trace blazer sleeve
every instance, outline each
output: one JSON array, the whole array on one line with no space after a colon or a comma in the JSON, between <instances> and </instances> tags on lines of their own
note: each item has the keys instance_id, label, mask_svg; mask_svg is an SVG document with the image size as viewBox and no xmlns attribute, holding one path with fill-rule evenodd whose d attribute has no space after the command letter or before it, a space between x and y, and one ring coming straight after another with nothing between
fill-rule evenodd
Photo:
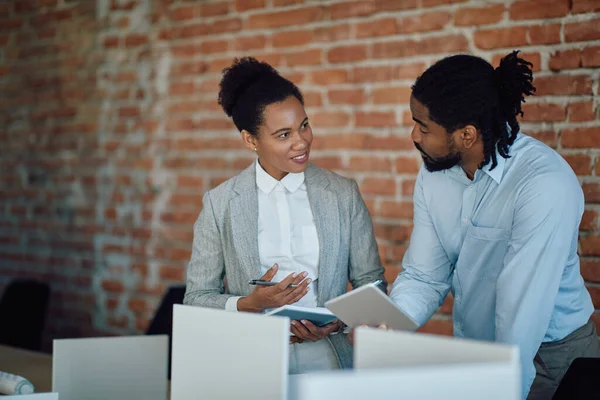
<instances>
[{"instance_id":1,"label":"blazer sleeve","mask_svg":"<svg viewBox=\"0 0 600 400\"><path fill-rule=\"evenodd\" d=\"M352 287L355 288L378 280L382 281L380 288L387 293L387 283L384 276L384 269L381 263L375 238L371 216L361 195L356 182L352 179L351 192L350 242L349 269L349 276Z\"/></svg>"},{"instance_id":2,"label":"blazer sleeve","mask_svg":"<svg viewBox=\"0 0 600 400\"><path fill-rule=\"evenodd\" d=\"M225 275L225 268L222 244L211 198L211 194L208 192L204 195L202 211L194 225L194 234L191 258L187 270L186 291L183 304L224 309L228 299L234 295L224 294L224 286L223 279Z\"/></svg>"}]
</instances>

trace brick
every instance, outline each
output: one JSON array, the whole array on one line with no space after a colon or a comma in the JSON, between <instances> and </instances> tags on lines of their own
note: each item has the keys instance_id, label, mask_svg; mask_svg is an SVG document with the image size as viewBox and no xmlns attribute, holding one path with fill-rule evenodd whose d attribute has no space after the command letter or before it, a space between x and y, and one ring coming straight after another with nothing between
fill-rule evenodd
<instances>
[{"instance_id":1,"label":"brick","mask_svg":"<svg viewBox=\"0 0 600 400\"><path fill-rule=\"evenodd\" d=\"M398 66L394 68L393 77L395 79L405 80L409 80L413 81L414 80L425 71L426 67L424 63L415 63L413 64L407 64Z\"/></svg>"},{"instance_id":2,"label":"brick","mask_svg":"<svg viewBox=\"0 0 600 400\"><path fill-rule=\"evenodd\" d=\"M417 47L417 54L427 54L450 53L464 52L468 51L469 44L465 36L459 34L457 35L451 35L425 38L418 42Z\"/></svg>"},{"instance_id":3,"label":"brick","mask_svg":"<svg viewBox=\"0 0 600 400\"><path fill-rule=\"evenodd\" d=\"M352 156L349 161L349 169L355 171L361 172L362 171L385 172L392 172L392 164L389 159L377 156Z\"/></svg>"},{"instance_id":4,"label":"brick","mask_svg":"<svg viewBox=\"0 0 600 400\"><path fill-rule=\"evenodd\" d=\"M402 180L401 187L403 197L404 196L413 196L414 192L415 180L413 179L404 179L406 180Z\"/></svg>"},{"instance_id":5,"label":"brick","mask_svg":"<svg viewBox=\"0 0 600 400\"><path fill-rule=\"evenodd\" d=\"M571 13L576 14L581 13L596 12L600 11L600 4L595 0L572 0Z\"/></svg>"},{"instance_id":6,"label":"brick","mask_svg":"<svg viewBox=\"0 0 600 400\"><path fill-rule=\"evenodd\" d=\"M372 91L372 102L375 104L408 104L412 91L410 87L404 86L389 86L391 87L375 88Z\"/></svg>"},{"instance_id":7,"label":"brick","mask_svg":"<svg viewBox=\"0 0 600 400\"><path fill-rule=\"evenodd\" d=\"M578 122L591 121L595 119L594 101L583 101L579 102L570 103L567 108L569 122Z\"/></svg>"},{"instance_id":8,"label":"brick","mask_svg":"<svg viewBox=\"0 0 600 400\"><path fill-rule=\"evenodd\" d=\"M364 149L367 138L366 134L354 133L345 133L341 134L326 134L328 135L321 134L314 137L312 148L321 150L334 149L338 150L347 149Z\"/></svg>"},{"instance_id":9,"label":"brick","mask_svg":"<svg viewBox=\"0 0 600 400\"><path fill-rule=\"evenodd\" d=\"M110 293L123 293L125 289L125 288L122 282L117 280L112 279L108 279L103 281L102 282L102 289L107 292Z\"/></svg>"},{"instance_id":10,"label":"brick","mask_svg":"<svg viewBox=\"0 0 600 400\"><path fill-rule=\"evenodd\" d=\"M396 194L396 184L394 179L388 178L378 178L368 177L370 178L365 178L360 186L360 192L366 195L377 195L392 196Z\"/></svg>"},{"instance_id":11,"label":"brick","mask_svg":"<svg viewBox=\"0 0 600 400\"><path fill-rule=\"evenodd\" d=\"M307 45L312 42L313 38L313 30L296 30L294 31L279 32L274 34L272 39L273 47L277 48L282 47L290 47L303 46Z\"/></svg>"},{"instance_id":12,"label":"brick","mask_svg":"<svg viewBox=\"0 0 600 400\"><path fill-rule=\"evenodd\" d=\"M558 136L556 132L552 131L535 131L531 132L528 132L528 135L540 141L553 148L557 147L558 140Z\"/></svg>"},{"instance_id":13,"label":"brick","mask_svg":"<svg viewBox=\"0 0 600 400\"><path fill-rule=\"evenodd\" d=\"M395 18L384 18L382 19L360 23L356 25L356 38L363 38L385 36L390 36L396 34L398 31L398 26L397 22Z\"/></svg>"},{"instance_id":14,"label":"brick","mask_svg":"<svg viewBox=\"0 0 600 400\"><path fill-rule=\"evenodd\" d=\"M422 6L425 7L432 7L441 5L445 5L462 3L467 1L469 0L422 0Z\"/></svg>"},{"instance_id":15,"label":"brick","mask_svg":"<svg viewBox=\"0 0 600 400\"><path fill-rule=\"evenodd\" d=\"M162 265L159 270L159 275L160 279L165 280L169 280L179 282L183 282L185 279L185 268L176 266L172 266Z\"/></svg>"},{"instance_id":16,"label":"brick","mask_svg":"<svg viewBox=\"0 0 600 400\"><path fill-rule=\"evenodd\" d=\"M398 33L406 34L420 32L428 32L441 30L449 24L451 17L450 13L446 12L432 12L414 16L401 18L397 23Z\"/></svg>"},{"instance_id":17,"label":"brick","mask_svg":"<svg viewBox=\"0 0 600 400\"><path fill-rule=\"evenodd\" d=\"M396 169L396 173L401 174L417 174L420 167L419 163L415 157L397 157L395 164Z\"/></svg>"},{"instance_id":18,"label":"brick","mask_svg":"<svg viewBox=\"0 0 600 400\"><path fill-rule=\"evenodd\" d=\"M569 23L564 24L564 38L565 42L591 41L600 39L600 18L590 20Z\"/></svg>"},{"instance_id":19,"label":"brick","mask_svg":"<svg viewBox=\"0 0 600 400\"><path fill-rule=\"evenodd\" d=\"M385 218L400 219L413 219L413 206L412 202L404 202L382 201L380 205L379 211L378 215Z\"/></svg>"},{"instance_id":20,"label":"brick","mask_svg":"<svg viewBox=\"0 0 600 400\"><path fill-rule=\"evenodd\" d=\"M260 8L265 8L266 4L266 0L235 0L235 10L241 12L255 9Z\"/></svg>"},{"instance_id":21,"label":"brick","mask_svg":"<svg viewBox=\"0 0 600 400\"><path fill-rule=\"evenodd\" d=\"M383 224L374 223L374 229L375 235L379 238L392 242L404 242L409 240L411 233L412 229L412 225L400 224L395 222L391 223L387 223Z\"/></svg>"},{"instance_id":22,"label":"brick","mask_svg":"<svg viewBox=\"0 0 600 400\"><path fill-rule=\"evenodd\" d=\"M321 93L317 92L313 92L305 91L303 94L304 99L305 107L319 107L323 104L322 97Z\"/></svg>"},{"instance_id":23,"label":"brick","mask_svg":"<svg viewBox=\"0 0 600 400\"><path fill-rule=\"evenodd\" d=\"M528 122L553 122L564 121L566 118L566 110L564 106L559 104L545 103L538 103L536 104L523 104L522 107L523 114L522 120Z\"/></svg>"},{"instance_id":24,"label":"brick","mask_svg":"<svg viewBox=\"0 0 600 400\"><path fill-rule=\"evenodd\" d=\"M563 17L569 14L569 0L527 0L523 1L517 1L510 6L509 13L511 20L549 19L554 18Z\"/></svg>"},{"instance_id":25,"label":"brick","mask_svg":"<svg viewBox=\"0 0 600 400\"><path fill-rule=\"evenodd\" d=\"M172 67L171 72L172 76L176 76L178 77L187 75L191 75L196 76L204 73L208 70L208 66L205 62L201 61L196 61L192 62L186 62L177 64ZM135 83L135 80L131 81Z\"/></svg>"},{"instance_id":26,"label":"brick","mask_svg":"<svg viewBox=\"0 0 600 400\"><path fill-rule=\"evenodd\" d=\"M316 128L340 128L347 127L350 122L350 115L345 112L339 111L321 111L313 113L311 120L311 124Z\"/></svg>"},{"instance_id":27,"label":"brick","mask_svg":"<svg viewBox=\"0 0 600 400\"><path fill-rule=\"evenodd\" d=\"M445 314L451 314L452 312L454 301L454 297L453 299L452 293L448 293L442 305L439 309L438 311Z\"/></svg>"},{"instance_id":28,"label":"brick","mask_svg":"<svg viewBox=\"0 0 600 400\"><path fill-rule=\"evenodd\" d=\"M311 156L310 162L322 168L333 170L338 170L342 168L342 160L337 156L325 156L313 157Z\"/></svg>"},{"instance_id":29,"label":"brick","mask_svg":"<svg viewBox=\"0 0 600 400\"><path fill-rule=\"evenodd\" d=\"M192 38L194 37L208 35L211 30L211 25L204 23L197 23L199 24L187 25L175 30L171 35L173 39L179 39Z\"/></svg>"},{"instance_id":30,"label":"brick","mask_svg":"<svg viewBox=\"0 0 600 400\"><path fill-rule=\"evenodd\" d=\"M536 88L535 96L554 95L592 95L592 81L590 77L586 75L554 75L535 78L533 84Z\"/></svg>"},{"instance_id":31,"label":"brick","mask_svg":"<svg viewBox=\"0 0 600 400\"><path fill-rule=\"evenodd\" d=\"M505 7L502 3L501 4L493 5L481 7L476 7L460 8L455 12L454 23L457 26L477 26L496 23L500 21L504 15Z\"/></svg>"},{"instance_id":32,"label":"brick","mask_svg":"<svg viewBox=\"0 0 600 400\"><path fill-rule=\"evenodd\" d=\"M580 266L581 270L581 274L586 281L593 282L600 282L600 261L582 259Z\"/></svg>"},{"instance_id":33,"label":"brick","mask_svg":"<svg viewBox=\"0 0 600 400\"><path fill-rule=\"evenodd\" d=\"M318 65L322 63L323 55L321 49L311 49L287 54L284 57L288 66L291 67L306 65Z\"/></svg>"},{"instance_id":34,"label":"brick","mask_svg":"<svg viewBox=\"0 0 600 400\"><path fill-rule=\"evenodd\" d=\"M417 0L404 0L400 1L396 0L374 0L375 6L376 11L394 11L401 10L414 9L418 7L418 3Z\"/></svg>"},{"instance_id":35,"label":"brick","mask_svg":"<svg viewBox=\"0 0 600 400\"><path fill-rule=\"evenodd\" d=\"M346 23L346 24L328 26L320 27L314 29L314 34L313 41L318 42L333 43L342 40L349 39L351 34L351 29L350 25Z\"/></svg>"},{"instance_id":36,"label":"brick","mask_svg":"<svg viewBox=\"0 0 600 400\"><path fill-rule=\"evenodd\" d=\"M419 44L414 40L398 40L394 41L389 41L377 43L374 43L372 50L372 57L376 59L380 59L399 58L415 56L418 54L418 50Z\"/></svg>"},{"instance_id":37,"label":"brick","mask_svg":"<svg viewBox=\"0 0 600 400\"><path fill-rule=\"evenodd\" d=\"M573 170L577 175L582 176L591 175L592 171L592 160L590 156L586 155L563 155L563 157L569 164Z\"/></svg>"},{"instance_id":38,"label":"brick","mask_svg":"<svg viewBox=\"0 0 600 400\"><path fill-rule=\"evenodd\" d=\"M212 130L231 130L235 129L233 123L230 119L214 118L204 118L206 119L201 119L195 124L195 128L199 129Z\"/></svg>"},{"instance_id":39,"label":"brick","mask_svg":"<svg viewBox=\"0 0 600 400\"><path fill-rule=\"evenodd\" d=\"M235 49L238 51L246 51L256 49L261 49L265 47L267 42L267 38L263 35L256 35L254 36L236 37L235 41Z\"/></svg>"},{"instance_id":40,"label":"brick","mask_svg":"<svg viewBox=\"0 0 600 400\"><path fill-rule=\"evenodd\" d=\"M592 47L587 47L583 50L582 59L582 66L586 68L595 67L600 67L600 46L594 46Z\"/></svg>"},{"instance_id":41,"label":"brick","mask_svg":"<svg viewBox=\"0 0 600 400\"><path fill-rule=\"evenodd\" d=\"M486 50L498 48L515 47L522 46L527 44L527 27L513 27L511 28L502 28L481 30L474 33L474 42L477 48Z\"/></svg>"},{"instance_id":42,"label":"brick","mask_svg":"<svg viewBox=\"0 0 600 400\"><path fill-rule=\"evenodd\" d=\"M277 7L280 6L286 6L293 5L302 4L306 1L304 0L273 0L273 5Z\"/></svg>"},{"instance_id":43,"label":"brick","mask_svg":"<svg viewBox=\"0 0 600 400\"><path fill-rule=\"evenodd\" d=\"M200 16L205 17L209 17L216 16L225 15L229 13L230 1L225 1L221 2L213 2L199 5Z\"/></svg>"},{"instance_id":44,"label":"brick","mask_svg":"<svg viewBox=\"0 0 600 400\"><path fill-rule=\"evenodd\" d=\"M312 6L288 11L282 11L269 13L255 14L251 15L248 19L248 29L269 29L282 27L286 27L305 24L320 21L323 17L323 11L321 7ZM241 2L246 0L237 0Z\"/></svg>"},{"instance_id":45,"label":"brick","mask_svg":"<svg viewBox=\"0 0 600 400\"><path fill-rule=\"evenodd\" d=\"M233 32L237 32L241 30L243 25L242 24L242 20L239 18L232 18L216 21L210 26L210 34L213 35L223 33Z\"/></svg>"},{"instance_id":46,"label":"brick","mask_svg":"<svg viewBox=\"0 0 600 400\"><path fill-rule=\"evenodd\" d=\"M311 74L311 80L314 84L319 86L340 84L348 82L348 71L343 69L316 69Z\"/></svg>"},{"instance_id":47,"label":"brick","mask_svg":"<svg viewBox=\"0 0 600 400\"><path fill-rule=\"evenodd\" d=\"M377 112L357 112L355 115L355 125L358 127L392 127L396 125L396 117L394 112Z\"/></svg>"},{"instance_id":48,"label":"brick","mask_svg":"<svg viewBox=\"0 0 600 400\"><path fill-rule=\"evenodd\" d=\"M549 44L557 44L561 43L560 32L561 28L561 24L545 24L538 26L533 26L528 29L528 43L532 45Z\"/></svg>"},{"instance_id":49,"label":"brick","mask_svg":"<svg viewBox=\"0 0 600 400\"><path fill-rule=\"evenodd\" d=\"M123 117L127 118L134 117L138 117L140 114L139 108L136 106L131 106L129 107L120 107L118 113L119 117Z\"/></svg>"},{"instance_id":50,"label":"brick","mask_svg":"<svg viewBox=\"0 0 600 400\"><path fill-rule=\"evenodd\" d=\"M596 183L583 183L582 188L586 202L587 203L600 203L600 184Z\"/></svg>"},{"instance_id":51,"label":"brick","mask_svg":"<svg viewBox=\"0 0 600 400\"><path fill-rule=\"evenodd\" d=\"M364 149L379 150L410 150L414 149L414 145L412 139L407 136L403 137L397 136L387 136L371 135L366 137L366 140L364 144Z\"/></svg>"},{"instance_id":52,"label":"brick","mask_svg":"<svg viewBox=\"0 0 600 400\"><path fill-rule=\"evenodd\" d=\"M394 69L388 65L389 66L367 67L357 67L352 70L352 77L351 81L355 83L379 82L390 81L394 78Z\"/></svg>"},{"instance_id":53,"label":"brick","mask_svg":"<svg viewBox=\"0 0 600 400\"><path fill-rule=\"evenodd\" d=\"M342 19L357 17L363 17L371 15L375 10L375 6L373 1L367 0L363 0L361 1L347 1L335 4L329 7L330 16L331 20Z\"/></svg>"},{"instance_id":54,"label":"brick","mask_svg":"<svg viewBox=\"0 0 600 400\"><path fill-rule=\"evenodd\" d=\"M550 70L555 71L563 70L568 69L576 69L581 67L582 59L582 54L581 50L577 49L571 49L573 50L558 51L550 56L549 65Z\"/></svg>"},{"instance_id":55,"label":"brick","mask_svg":"<svg viewBox=\"0 0 600 400\"><path fill-rule=\"evenodd\" d=\"M592 299L593 304L595 308L600 308L600 287L596 286L585 285Z\"/></svg>"},{"instance_id":56,"label":"brick","mask_svg":"<svg viewBox=\"0 0 600 400\"><path fill-rule=\"evenodd\" d=\"M591 127L589 128L577 128L563 129L561 133L561 142L563 147L568 148L600 148L600 127Z\"/></svg>"},{"instance_id":57,"label":"brick","mask_svg":"<svg viewBox=\"0 0 600 400\"><path fill-rule=\"evenodd\" d=\"M334 89L328 91L328 99L330 104L338 104L359 105L363 104L366 100L366 96L363 89L344 89L332 90Z\"/></svg>"},{"instance_id":58,"label":"brick","mask_svg":"<svg viewBox=\"0 0 600 400\"><path fill-rule=\"evenodd\" d=\"M146 311L149 307L145 299L139 298L133 298L128 301L127 305L129 310L135 313L142 313Z\"/></svg>"},{"instance_id":59,"label":"brick","mask_svg":"<svg viewBox=\"0 0 600 400\"><path fill-rule=\"evenodd\" d=\"M196 18L200 16L200 7L196 5L186 6L175 8L169 10L169 18L173 21L183 21L190 20Z\"/></svg>"},{"instance_id":60,"label":"brick","mask_svg":"<svg viewBox=\"0 0 600 400\"><path fill-rule=\"evenodd\" d=\"M328 51L327 56L328 61L333 64L340 63L345 63L361 61L367 58L367 45L352 45L350 46L343 46L335 47Z\"/></svg>"},{"instance_id":61,"label":"brick","mask_svg":"<svg viewBox=\"0 0 600 400\"><path fill-rule=\"evenodd\" d=\"M594 210L589 209L584 211L581 222L579 228L580 231L593 231L597 230L598 224L598 213Z\"/></svg>"}]
</instances>

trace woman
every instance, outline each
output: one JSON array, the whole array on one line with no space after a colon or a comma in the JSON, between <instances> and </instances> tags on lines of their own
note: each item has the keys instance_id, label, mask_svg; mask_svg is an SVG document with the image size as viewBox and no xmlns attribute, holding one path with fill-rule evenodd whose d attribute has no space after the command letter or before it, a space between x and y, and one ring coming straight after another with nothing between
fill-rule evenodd
<instances>
[{"instance_id":1,"label":"woman","mask_svg":"<svg viewBox=\"0 0 600 400\"><path fill-rule=\"evenodd\" d=\"M287 304L309 307L323 306L325 302L346 292L348 280L354 288L378 280L386 287L369 213L354 181L308 163L313 134L304 109L302 94L294 84L281 76L269 65L251 58L241 58L225 69L220 86L219 103L238 128L245 146L257 154L257 160L247 169L204 195L202 212L195 224L192 256L188 268L185 304L218 308L233 311L260 312ZM335 334L343 328L339 320L319 328L308 321L291 321L290 373L352 367L352 349L345 334ZM281 283L274 286L249 286L248 281L257 278ZM224 293L223 276L226 276L228 293Z\"/></svg>"}]
</instances>

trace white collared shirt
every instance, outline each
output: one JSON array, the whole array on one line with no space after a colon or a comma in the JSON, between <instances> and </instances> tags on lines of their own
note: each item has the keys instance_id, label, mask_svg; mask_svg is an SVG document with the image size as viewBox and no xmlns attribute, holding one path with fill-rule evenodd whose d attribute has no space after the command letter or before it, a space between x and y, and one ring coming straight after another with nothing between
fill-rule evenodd
<instances>
[{"instance_id":1,"label":"white collared shirt","mask_svg":"<svg viewBox=\"0 0 600 400\"><path fill-rule=\"evenodd\" d=\"M273 281L280 281L292 272L299 273L306 271L312 280L309 286L309 292L294 305L309 307L317 307L317 285L319 261L319 243L315 224L307 192L304 173L289 173L280 182L269 175L256 160L256 181L258 189L258 239L259 255L262 275L277 262L279 269ZM232 297L227 301L225 309L231 311L237 311L237 302L240 297Z\"/></svg>"}]
</instances>

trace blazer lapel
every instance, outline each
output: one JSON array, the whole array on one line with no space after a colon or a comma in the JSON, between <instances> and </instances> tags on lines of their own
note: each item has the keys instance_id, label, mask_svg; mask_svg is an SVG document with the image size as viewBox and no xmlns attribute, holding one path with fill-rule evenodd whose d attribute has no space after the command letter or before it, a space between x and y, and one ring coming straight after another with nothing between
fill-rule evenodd
<instances>
[{"instance_id":1,"label":"blazer lapel","mask_svg":"<svg viewBox=\"0 0 600 400\"><path fill-rule=\"evenodd\" d=\"M258 246L258 202L256 180L255 163L239 174L233 189L238 195L231 200L232 237L240 265L250 279L258 279L261 275L260 262Z\"/></svg>"},{"instance_id":2,"label":"blazer lapel","mask_svg":"<svg viewBox=\"0 0 600 400\"><path fill-rule=\"evenodd\" d=\"M325 174L318 168L310 164L305 173L307 191L316 226L319 242L319 267L317 300L318 306L322 306L327 299L335 280L336 267L340 244L340 218L337 197L336 193L328 190L329 181Z\"/></svg>"}]
</instances>

